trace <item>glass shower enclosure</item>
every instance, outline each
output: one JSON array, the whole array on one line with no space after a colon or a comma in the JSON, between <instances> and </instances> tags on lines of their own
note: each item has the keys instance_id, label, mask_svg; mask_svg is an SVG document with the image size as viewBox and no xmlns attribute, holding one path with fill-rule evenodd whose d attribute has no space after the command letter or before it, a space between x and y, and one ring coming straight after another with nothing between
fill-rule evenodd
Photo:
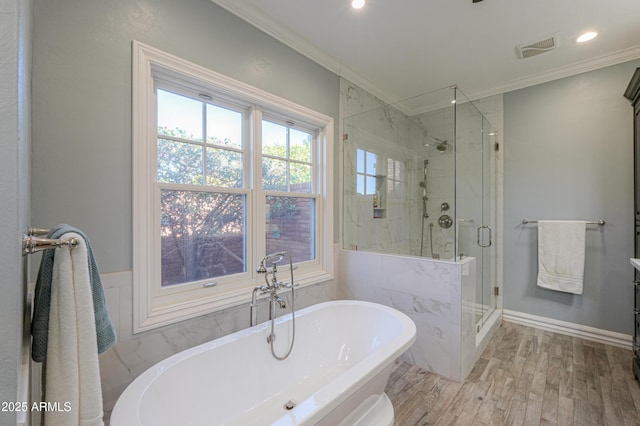
<instances>
[{"instance_id":1,"label":"glass shower enclosure","mask_svg":"<svg viewBox=\"0 0 640 426\"><path fill-rule=\"evenodd\" d=\"M496 254L495 243L496 191L495 130L489 122L455 85L392 104L379 104L343 118L344 160L343 249L369 251L406 256L418 256L436 261L457 262L467 257L476 257L476 293L474 309L478 331L496 306Z\"/></svg>"}]
</instances>

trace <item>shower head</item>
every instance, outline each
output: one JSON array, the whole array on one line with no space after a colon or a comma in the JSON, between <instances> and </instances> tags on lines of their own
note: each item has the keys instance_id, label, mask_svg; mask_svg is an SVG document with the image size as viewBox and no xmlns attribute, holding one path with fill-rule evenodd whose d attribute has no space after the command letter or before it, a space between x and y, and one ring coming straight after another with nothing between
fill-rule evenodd
<instances>
[{"instance_id":1,"label":"shower head","mask_svg":"<svg viewBox=\"0 0 640 426\"><path fill-rule=\"evenodd\" d=\"M275 268L276 264L280 263L284 258L286 256L291 256L286 252L279 252L275 253L269 254L262 259L259 266L256 271L257 273L262 274L267 273L266 264L271 264L271 266Z\"/></svg>"},{"instance_id":2,"label":"shower head","mask_svg":"<svg viewBox=\"0 0 640 426\"><path fill-rule=\"evenodd\" d=\"M265 263L270 263L274 265L281 262L287 254L286 252L280 252L276 253L273 253L268 255L263 259Z\"/></svg>"},{"instance_id":3,"label":"shower head","mask_svg":"<svg viewBox=\"0 0 640 426\"><path fill-rule=\"evenodd\" d=\"M448 140L441 139L437 137L430 135L425 135L429 138L432 139L438 143L435 147L437 151L443 152L447 151L450 147L449 143L448 145ZM424 144L425 148L430 146L429 142Z\"/></svg>"},{"instance_id":4,"label":"shower head","mask_svg":"<svg viewBox=\"0 0 640 426\"><path fill-rule=\"evenodd\" d=\"M443 152L447 151L449 147L447 139L442 141L439 141L438 145L436 147L437 150L441 152Z\"/></svg>"}]
</instances>

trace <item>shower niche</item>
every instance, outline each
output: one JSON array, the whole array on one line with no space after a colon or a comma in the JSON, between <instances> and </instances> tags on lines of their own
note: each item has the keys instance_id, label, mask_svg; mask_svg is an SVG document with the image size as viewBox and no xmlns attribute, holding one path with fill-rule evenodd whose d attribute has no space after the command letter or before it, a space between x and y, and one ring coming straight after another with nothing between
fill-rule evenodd
<instances>
[{"instance_id":1,"label":"shower niche","mask_svg":"<svg viewBox=\"0 0 640 426\"><path fill-rule=\"evenodd\" d=\"M353 155L348 159L353 160L354 167L353 182L351 189L354 205L363 212L363 216L372 219L385 219L387 216L387 204L389 196L389 191L393 192L393 188L388 187L388 178L387 174L390 169L393 174L393 163L389 167L388 161L394 162L388 158L388 154L382 146L378 146L374 143L369 143L367 147L360 148L356 147Z\"/></svg>"},{"instance_id":2,"label":"shower niche","mask_svg":"<svg viewBox=\"0 0 640 426\"><path fill-rule=\"evenodd\" d=\"M375 175L375 184L376 192L373 196L372 208L373 210L373 219L382 219L386 217L386 209L385 207L387 186L386 183L386 175Z\"/></svg>"}]
</instances>

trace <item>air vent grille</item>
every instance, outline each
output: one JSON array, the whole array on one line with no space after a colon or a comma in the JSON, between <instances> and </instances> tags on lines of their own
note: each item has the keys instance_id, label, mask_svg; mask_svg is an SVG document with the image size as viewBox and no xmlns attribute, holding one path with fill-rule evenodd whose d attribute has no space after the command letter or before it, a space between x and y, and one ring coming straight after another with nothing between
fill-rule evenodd
<instances>
[{"instance_id":1,"label":"air vent grille","mask_svg":"<svg viewBox=\"0 0 640 426\"><path fill-rule=\"evenodd\" d=\"M557 47L556 36L550 36L541 40L524 45L520 45L516 46L516 48L519 58L524 59L538 55L547 52L556 48Z\"/></svg>"}]
</instances>

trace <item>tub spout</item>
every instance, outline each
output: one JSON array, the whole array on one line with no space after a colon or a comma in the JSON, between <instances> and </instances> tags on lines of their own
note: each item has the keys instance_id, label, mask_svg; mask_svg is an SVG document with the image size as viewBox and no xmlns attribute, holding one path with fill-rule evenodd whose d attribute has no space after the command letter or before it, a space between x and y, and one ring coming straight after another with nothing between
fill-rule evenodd
<instances>
[{"instance_id":1,"label":"tub spout","mask_svg":"<svg viewBox=\"0 0 640 426\"><path fill-rule=\"evenodd\" d=\"M285 309L286 307L286 302L280 297L276 295L274 299L274 300L278 305L280 308L281 309Z\"/></svg>"}]
</instances>

